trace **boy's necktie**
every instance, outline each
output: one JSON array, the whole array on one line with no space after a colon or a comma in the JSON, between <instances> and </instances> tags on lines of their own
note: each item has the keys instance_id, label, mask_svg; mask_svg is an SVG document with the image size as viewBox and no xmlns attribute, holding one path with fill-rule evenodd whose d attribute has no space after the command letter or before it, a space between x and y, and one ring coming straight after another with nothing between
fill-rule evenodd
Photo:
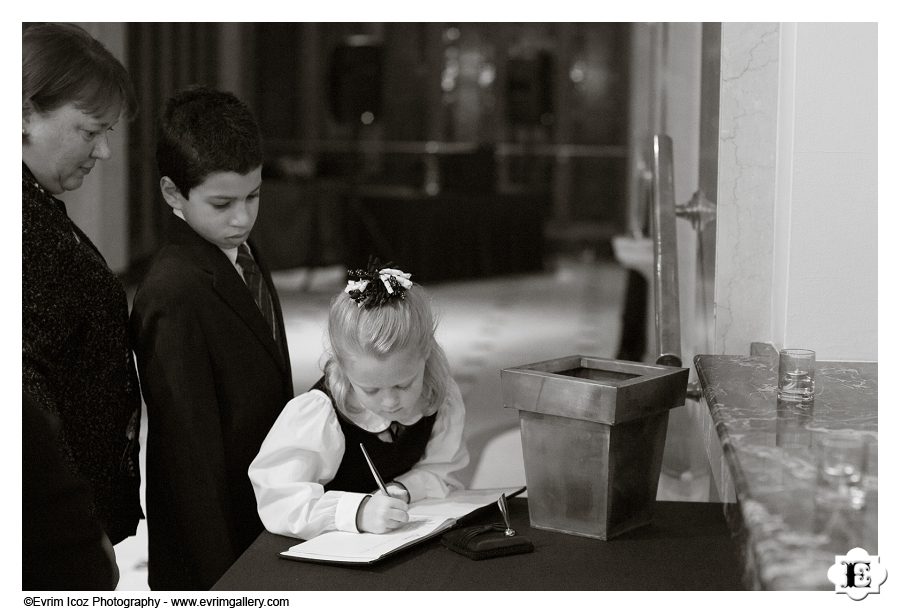
<instances>
[{"instance_id":1,"label":"boy's necktie","mask_svg":"<svg viewBox=\"0 0 900 613\"><path fill-rule=\"evenodd\" d=\"M279 345L280 351L279 334L280 330L276 324L274 308L272 299L261 273L246 244L245 242L238 247L237 262L242 269L245 282L258 307L268 324L275 340Z\"/></svg>"}]
</instances>

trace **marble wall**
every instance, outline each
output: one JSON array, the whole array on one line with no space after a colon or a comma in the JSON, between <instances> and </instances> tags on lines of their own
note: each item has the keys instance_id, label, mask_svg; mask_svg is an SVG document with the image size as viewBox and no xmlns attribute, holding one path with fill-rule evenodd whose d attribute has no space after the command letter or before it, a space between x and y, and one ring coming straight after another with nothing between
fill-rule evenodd
<instances>
[{"instance_id":1,"label":"marble wall","mask_svg":"<svg viewBox=\"0 0 900 613\"><path fill-rule=\"evenodd\" d=\"M716 260L714 353L747 354L751 342L772 339L771 307L774 235L774 213L776 174L775 155L777 140L779 56L779 23L756 24L723 23L721 41Z\"/></svg>"},{"instance_id":2,"label":"marble wall","mask_svg":"<svg viewBox=\"0 0 900 613\"><path fill-rule=\"evenodd\" d=\"M715 353L746 354L752 341L771 341L777 346L802 346L817 349L819 359L876 360L877 356L877 24L753 24L725 23L722 27L717 201L718 205L715 289Z\"/></svg>"},{"instance_id":3,"label":"marble wall","mask_svg":"<svg viewBox=\"0 0 900 613\"><path fill-rule=\"evenodd\" d=\"M783 44L785 51L793 51L793 122L792 141L779 146L778 155L792 166L779 171L779 178L790 178L789 186L780 193L775 207L790 209L786 226L787 257L775 261L775 273L782 276L786 289L782 301L773 301L775 337L786 345L815 347L821 359L877 360L877 267L878 193L877 24L806 23L793 26L792 49Z\"/></svg>"}]
</instances>

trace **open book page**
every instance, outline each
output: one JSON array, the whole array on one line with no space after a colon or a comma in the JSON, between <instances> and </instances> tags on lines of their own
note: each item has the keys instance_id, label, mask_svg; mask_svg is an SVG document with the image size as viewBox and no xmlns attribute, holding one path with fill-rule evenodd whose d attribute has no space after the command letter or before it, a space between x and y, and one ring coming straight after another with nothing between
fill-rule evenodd
<instances>
[{"instance_id":1,"label":"open book page","mask_svg":"<svg viewBox=\"0 0 900 613\"><path fill-rule=\"evenodd\" d=\"M454 518L428 517L411 517L409 522L396 530L382 534L337 532L329 532L290 548L284 555L329 561L368 562L376 560L391 552L425 537L454 522Z\"/></svg>"},{"instance_id":2,"label":"open book page","mask_svg":"<svg viewBox=\"0 0 900 613\"><path fill-rule=\"evenodd\" d=\"M503 492L509 497L523 488L501 488L499 489L469 490L453 490L446 498L424 499L409 506L409 514L419 516L437 516L459 518L477 509L496 503Z\"/></svg>"},{"instance_id":3,"label":"open book page","mask_svg":"<svg viewBox=\"0 0 900 613\"><path fill-rule=\"evenodd\" d=\"M478 509L495 503L503 492L510 496L522 488L506 488L487 490L460 490L452 492L447 498L423 500L409 506L410 521L405 525L391 532L383 534L341 532L337 531L326 533L292 547L281 555L288 557L311 560L352 563L365 563L372 562L404 547L439 533L455 524L456 519Z\"/></svg>"}]
</instances>

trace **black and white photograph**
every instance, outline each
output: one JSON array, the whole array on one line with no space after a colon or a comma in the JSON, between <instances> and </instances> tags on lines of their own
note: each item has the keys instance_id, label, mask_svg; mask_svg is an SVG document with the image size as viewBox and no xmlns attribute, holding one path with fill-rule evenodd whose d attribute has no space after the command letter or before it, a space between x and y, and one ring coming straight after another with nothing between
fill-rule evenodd
<instances>
[{"instance_id":1,"label":"black and white photograph","mask_svg":"<svg viewBox=\"0 0 900 613\"><path fill-rule=\"evenodd\" d=\"M879 182L895 174L878 157L894 140L880 132L884 29L876 15L734 19L685 11L686 20L606 17L595 6L580 20L567 4L557 20L517 20L516 10L437 14L435 19L349 3L342 21L293 8L274 21L271 7L241 21L207 8L204 20L144 20L111 12L98 21L21 21L8 29L22 38L22 165L21 254L22 438L7 460L12 473L21 456L21 563L8 557L18 607L277 609L304 605L303 592L328 592L315 605L357 610L353 592L452 592L447 602L495 607L511 592L510 607L581 603L665 592L711 607L723 593L824 608L888 602L900 561L892 554L889 498L879 499L879 249L893 246L879 237ZM401 607L401 594L365 598Z\"/></svg>"}]
</instances>

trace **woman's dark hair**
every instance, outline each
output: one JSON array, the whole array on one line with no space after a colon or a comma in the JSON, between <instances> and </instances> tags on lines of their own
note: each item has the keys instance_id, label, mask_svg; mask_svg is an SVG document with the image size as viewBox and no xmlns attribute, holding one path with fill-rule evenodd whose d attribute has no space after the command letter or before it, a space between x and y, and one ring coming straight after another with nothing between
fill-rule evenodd
<instances>
[{"instance_id":1,"label":"woman's dark hair","mask_svg":"<svg viewBox=\"0 0 900 613\"><path fill-rule=\"evenodd\" d=\"M81 28L74 24L29 24L23 31L22 79L23 114L28 102L34 111L45 113L71 103L84 112L96 116L103 115L111 106L120 105L123 119L131 120L137 114L137 101L132 83L126 69L102 44Z\"/></svg>"},{"instance_id":2,"label":"woman's dark hair","mask_svg":"<svg viewBox=\"0 0 900 613\"><path fill-rule=\"evenodd\" d=\"M262 165L263 160L261 135L257 124L248 107L231 93L200 86L192 86L177 93L167 101L160 117L156 151L157 164L160 175L169 177L186 199L191 189L200 184L213 172L233 172L245 174Z\"/></svg>"}]
</instances>

